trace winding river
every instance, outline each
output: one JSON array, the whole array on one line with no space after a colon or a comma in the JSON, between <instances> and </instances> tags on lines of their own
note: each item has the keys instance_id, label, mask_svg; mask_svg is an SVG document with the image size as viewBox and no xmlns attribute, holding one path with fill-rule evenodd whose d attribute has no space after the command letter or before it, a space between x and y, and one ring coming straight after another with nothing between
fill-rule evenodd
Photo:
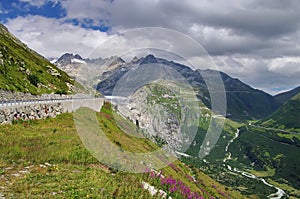
<instances>
[{"instance_id":1,"label":"winding river","mask_svg":"<svg viewBox=\"0 0 300 199\"><path fill-rule=\"evenodd\" d=\"M277 192L268 196L268 198L273 199L280 199L287 194L281 189L267 182L265 179L261 178L258 177L250 173L233 168L229 165L224 165L228 168L227 169L236 173L238 173L244 176L252 179L256 179L261 181L266 185L273 188L277 189ZM229 141L225 149L225 150L228 155L228 156L224 158L223 162L226 163L227 160L231 159L231 155L232 155L228 150L231 143L233 143L235 139L237 139L239 135L240 129L237 129L237 130L234 137Z\"/></svg>"}]
</instances>

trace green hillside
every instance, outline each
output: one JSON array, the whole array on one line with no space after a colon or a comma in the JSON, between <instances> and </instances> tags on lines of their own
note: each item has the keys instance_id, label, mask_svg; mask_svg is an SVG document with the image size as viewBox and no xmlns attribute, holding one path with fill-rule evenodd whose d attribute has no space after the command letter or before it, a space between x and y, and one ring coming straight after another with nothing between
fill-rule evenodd
<instances>
[{"instance_id":1,"label":"green hillside","mask_svg":"<svg viewBox=\"0 0 300 199\"><path fill-rule=\"evenodd\" d=\"M70 79L68 75L60 70L43 57L35 52L31 50L8 31L6 27L0 24L0 89L8 90L13 91L25 92L34 94L51 93L63 93L67 94L71 91L67 84L74 84L74 81Z\"/></svg>"},{"instance_id":2,"label":"green hillside","mask_svg":"<svg viewBox=\"0 0 300 199\"><path fill-rule=\"evenodd\" d=\"M288 134L280 133L276 130L269 130L255 126L246 126L241 128L239 137L230 145L229 150L232 154L232 158L229 162L229 164L235 167L241 168L258 176L264 177L268 182L276 181L277 185L284 190L291 196L298 198L300 197L300 175L299 177L300 169L300 161L298 157L300 153L300 136L296 134Z\"/></svg>"},{"instance_id":3,"label":"green hillside","mask_svg":"<svg viewBox=\"0 0 300 199\"><path fill-rule=\"evenodd\" d=\"M300 86L298 86L298 87L286 92L282 93L279 94L274 96L274 97L278 102L282 103L282 104L286 102L299 93L300 93Z\"/></svg>"},{"instance_id":4,"label":"green hillside","mask_svg":"<svg viewBox=\"0 0 300 199\"><path fill-rule=\"evenodd\" d=\"M276 128L284 130L298 132L300 133L300 93L299 93L289 100L275 112L270 116L267 119L263 120L260 124L265 127L269 127Z\"/></svg>"},{"instance_id":5,"label":"green hillside","mask_svg":"<svg viewBox=\"0 0 300 199\"><path fill-rule=\"evenodd\" d=\"M157 189L164 191L173 198L185 198L184 193L196 193L207 198L244 198L240 193L222 185L209 177L198 169L186 165L179 161L177 161L158 172L162 172L164 179L159 177L154 173L135 174L117 171L106 166L97 161L86 149L83 145L76 131L72 114L63 114L55 118L51 118L44 120L24 122L19 122L13 125L0 126L0 180L1 188L0 193L7 198L157 198L158 196L151 197L148 190L143 189L142 185L144 181ZM157 146L149 140L133 137L124 132L117 126L112 114L112 110L110 104L106 103L97 117L107 136L112 142L126 150L137 152L144 152L148 150L157 148ZM122 121L122 117L118 117L119 123L128 124L127 120ZM174 183L180 189L174 190ZM185 192L181 192L184 187ZM194 176L195 180L190 176Z\"/></svg>"}]
</instances>

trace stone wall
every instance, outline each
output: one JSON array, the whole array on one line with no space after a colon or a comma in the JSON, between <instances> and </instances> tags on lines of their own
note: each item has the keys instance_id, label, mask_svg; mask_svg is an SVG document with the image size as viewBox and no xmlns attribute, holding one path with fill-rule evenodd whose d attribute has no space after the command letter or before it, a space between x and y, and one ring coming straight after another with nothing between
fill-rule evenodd
<instances>
[{"instance_id":1,"label":"stone wall","mask_svg":"<svg viewBox=\"0 0 300 199\"><path fill-rule=\"evenodd\" d=\"M0 124L9 124L13 122L15 119L15 121L20 120L26 120L24 121L30 120L43 119L51 117L55 117L60 114L63 113L63 107L61 103L54 103L52 104L39 104L24 106L13 107L9 107L1 108L0 111Z\"/></svg>"},{"instance_id":2,"label":"stone wall","mask_svg":"<svg viewBox=\"0 0 300 199\"><path fill-rule=\"evenodd\" d=\"M11 124L15 120L26 120L24 121L30 120L43 119L51 117L52 118L62 113L70 113L75 111L81 107L87 107L97 112L100 111L104 101L104 98L98 98L80 99L75 99L62 100L42 101L33 101L29 103L19 102L21 103L16 103L11 106L3 106L3 103L0 107L0 124Z\"/></svg>"},{"instance_id":3,"label":"stone wall","mask_svg":"<svg viewBox=\"0 0 300 199\"><path fill-rule=\"evenodd\" d=\"M8 91L1 89L0 90L0 103L6 102L9 101L17 101L36 100L42 100L61 99L70 99L76 96L76 97L80 97L80 95L66 95L52 94L34 95L33 95L29 93L25 93L12 91Z\"/></svg>"},{"instance_id":4,"label":"stone wall","mask_svg":"<svg viewBox=\"0 0 300 199\"><path fill-rule=\"evenodd\" d=\"M0 124L11 124L15 120L27 120L44 119L50 117L55 117L61 113L72 112L76 111L79 107L88 107L96 111L100 111L100 109L103 103L104 99L98 98L94 98L94 96L87 94L63 95L53 94L33 95L29 93L24 93L4 90L0 88Z\"/></svg>"}]
</instances>

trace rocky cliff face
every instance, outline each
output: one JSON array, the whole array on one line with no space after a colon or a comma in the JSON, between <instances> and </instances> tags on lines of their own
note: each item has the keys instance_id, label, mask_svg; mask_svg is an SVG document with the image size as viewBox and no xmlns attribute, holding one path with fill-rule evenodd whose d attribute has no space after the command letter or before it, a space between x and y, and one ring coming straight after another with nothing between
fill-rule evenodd
<instances>
[{"instance_id":1,"label":"rocky cliff face","mask_svg":"<svg viewBox=\"0 0 300 199\"><path fill-rule=\"evenodd\" d=\"M138 127L143 133L145 135L160 144L166 144L165 146L177 151L184 151L193 139L194 133L192 132L187 133L185 130L195 124L199 117L200 113L183 110L188 108L181 104L179 97L175 92L159 84L150 84L139 89L135 92L126 100L122 103L118 103L118 111L122 113L125 117L129 117Z\"/></svg>"},{"instance_id":2,"label":"rocky cliff face","mask_svg":"<svg viewBox=\"0 0 300 199\"><path fill-rule=\"evenodd\" d=\"M150 99L152 95L151 91L150 87L145 87L141 89L136 92L130 97L127 109L126 114L124 110L120 106L120 111L127 115L142 129L149 135L153 138L159 138L163 140L170 146L175 149L179 149L183 140L182 135L181 137L179 126L180 118L175 114L171 112L163 104L155 103L155 101ZM178 106L174 104L174 109L178 111Z\"/></svg>"}]
</instances>

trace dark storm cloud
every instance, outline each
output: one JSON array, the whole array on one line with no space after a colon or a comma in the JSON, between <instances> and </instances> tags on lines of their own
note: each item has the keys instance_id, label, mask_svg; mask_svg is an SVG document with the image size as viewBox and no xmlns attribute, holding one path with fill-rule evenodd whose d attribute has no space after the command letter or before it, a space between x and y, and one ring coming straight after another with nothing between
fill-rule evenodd
<instances>
[{"instance_id":1,"label":"dark storm cloud","mask_svg":"<svg viewBox=\"0 0 300 199\"><path fill-rule=\"evenodd\" d=\"M300 26L300 2L296 0L284 1L277 0L251 1L247 0L243 1L194 1L190 0L182 1L167 0L149 1L142 0L138 1L130 0L125 1L116 1L112 4L107 4L106 9L110 14L108 21L112 27L123 29L150 26L159 26L174 29L190 35L203 45L211 55L246 54L254 54L258 51L260 56L272 56L268 49L281 49L285 55L289 55L300 54L294 48L294 43L299 41L293 39ZM213 33L209 32L204 32L207 27L213 29ZM287 42L283 40L288 38L294 42ZM193 27L198 25L199 29L193 30ZM279 56L280 52L275 52L275 56ZM225 30L227 34L221 32Z\"/></svg>"},{"instance_id":2,"label":"dark storm cloud","mask_svg":"<svg viewBox=\"0 0 300 199\"><path fill-rule=\"evenodd\" d=\"M209 10L206 12L200 12L199 17L199 22L204 23L209 26L227 27L235 31L236 34L250 34L261 37L265 37L269 38L276 37L296 31L299 27L299 19L300 15L299 8L299 2L295 3L290 3L286 0L284 6L282 4L283 1L274 1L258 1L250 3L245 3L245 4L235 8L230 8L222 12L217 12L211 15Z\"/></svg>"}]
</instances>

